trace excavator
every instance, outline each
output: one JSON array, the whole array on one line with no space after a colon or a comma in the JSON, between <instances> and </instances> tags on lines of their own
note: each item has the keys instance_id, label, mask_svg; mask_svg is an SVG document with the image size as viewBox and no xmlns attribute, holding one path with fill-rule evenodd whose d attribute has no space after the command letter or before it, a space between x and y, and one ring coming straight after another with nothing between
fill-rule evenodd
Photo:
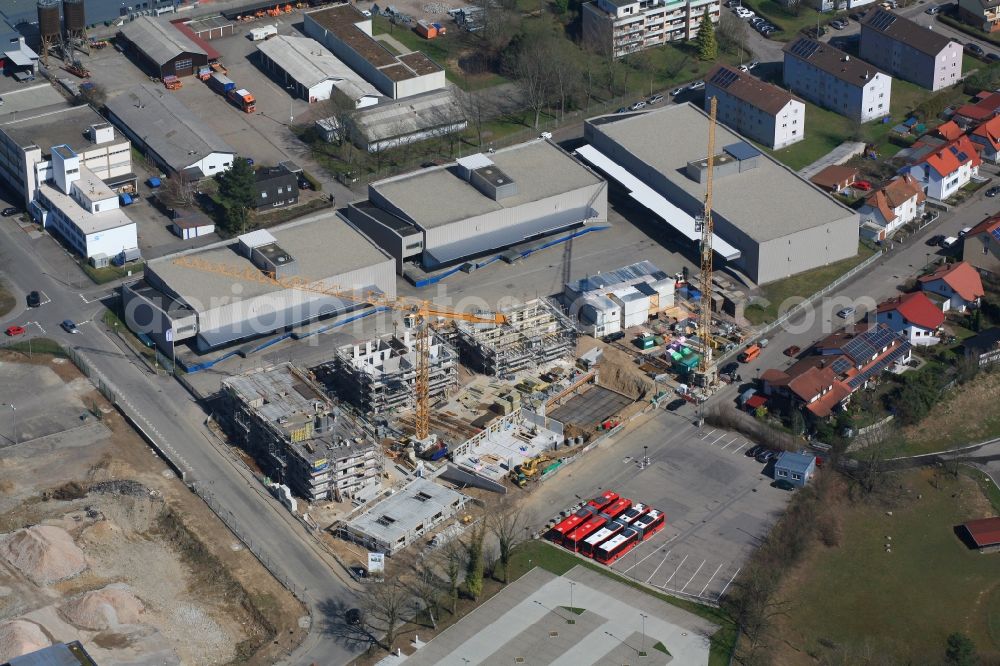
<instances>
[{"instance_id":1,"label":"excavator","mask_svg":"<svg viewBox=\"0 0 1000 666\"><path fill-rule=\"evenodd\" d=\"M514 467L509 474L509 480L514 484L522 488L526 487L528 480L536 476L547 462L551 462L553 458L544 454L541 454L532 458L526 460L522 463Z\"/></svg>"}]
</instances>

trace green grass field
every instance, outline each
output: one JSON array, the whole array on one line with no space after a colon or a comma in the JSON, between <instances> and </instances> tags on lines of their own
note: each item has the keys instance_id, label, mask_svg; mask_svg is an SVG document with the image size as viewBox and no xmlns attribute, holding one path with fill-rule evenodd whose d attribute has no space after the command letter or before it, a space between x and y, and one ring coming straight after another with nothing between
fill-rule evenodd
<instances>
[{"instance_id":1,"label":"green grass field","mask_svg":"<svg viewBox=\"0 0 1000 666\"><path fill-rule=\"evenodd\" d=\"M790 298L808 297L832 282L837 278L872 255L874 251L860 243L856 256L822 267L807 271L762 287L762 295L770 302L767 307L752 305L746 308L745 315L755 326L772 321L779 316L779 308L783 302Z\"/></svg>"},{"instance_id":2,"label":"green grass field","mask_svg":"<svg viewBox=\"0 0 1000 666\"><path fill-rule=\"evenodd\" d=\"M3 346L3 349L16 352L36 354L47 354L59 357L67 357L65 349L57 342L51 339L42 337L43 338L33 338L30 343L26 340L21 340Z\"/></svg>"},{"instance_id":3,"label":"green grass field","mask_svg":"<svg viewBox=\"0 0 1000 666\"><path fill-rule=\"evenodd\" d=\"M516 552L511 565L511 576L516 579L536 565L560 576L578 565L582 565L612 578L619 582L671 604L677 606L717 624L721 627L711 638L711 645L709 666L724 666L728 664L735 640L735 627L716 609L654 592L630 579L612 573L605 567L577 557L544 541L536 540L523 544Z\"/></svg>"},{"instance_id":4,"label":"green grass field","mask_svg":"<svg viewBox=\"0 0 1000 666\"><path fill-rule=\"evenodd\" d=\"M871 663L944 664L945 639L952 632L961 631L973 639L985 664L1000 660L1000 558L969 550L952 529L969 519L987 516L992 512L981 492L970 479L920 469L903 475L904 495L888 516L886 507L862 503L846 506L842 513L843 535L841 545L831 548L819 547L788 579L784 589L791 606L778 629L781 644L787 642L796 656L780 663L811 663L829 654L831 644L844 647L869 645L877 656ZM891 553L885 550L891 536Z\"/></svg>"},{"instance_id":5,"label":"green grass field","mask_svg":"<svg viewBox=\"0 0 1000 666\"><path fill-rule=\"evenodd\" d=\"M0 316L4 316L13 309L16 303L16 299L6 282L0 281Z\"/></svg>"}]
</instances>

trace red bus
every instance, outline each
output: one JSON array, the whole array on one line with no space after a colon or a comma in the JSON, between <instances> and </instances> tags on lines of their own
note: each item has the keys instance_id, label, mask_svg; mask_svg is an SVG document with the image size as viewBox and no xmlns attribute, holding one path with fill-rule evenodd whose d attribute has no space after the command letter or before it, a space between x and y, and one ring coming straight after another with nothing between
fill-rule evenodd
<instances>
[{"instance_id":1,"label":"red bus","mask_svg":"<svg viewBox=\"0 0 1000 666\"><path fill-rule=\"evenodd\" d=\"M595 513L600 512L603 508L608 506L618 499L619 495L613 491L605 491L603 494L587 502L586 507L592 508Z\"/></svg>"},{"instance_id":2,"label":"red bus","mask_svg":"<svg viewBox=\"0 0 1000 666\"><path fill-rule=\"evenodd\" d=\"M629 499L620 497L598 513L609 521L613 520L632 507L632 501Z\"/></svg>"},{"instance_id":3,"label":"red bus","mask_svg":"<svg viewBox=\"0 0 1000 666\"><path fill-rule=\"evenodd\" d=\"M620 531L624 529L624 526L616 522L611 522L606 525L590 536L580 545L580 553L588 557L593 557L594 550L598 546L609 539L617 535Z\"/></svg>"},{"instance_id":4,"label":"red bus","mask_svg":"<svg viewBox=\"0 0 1000 666\"><path fill-rule=\"evenodd\" d=\"M640 534L643 541L647 540L654 534L664 528L665 524L665 516L662 512L652 508L648 513L638 518L632 525Z\"/></svg>"},{"instance_id":5,"label":"red bus","mask_svg":"<svg viewBox=\"0 0 1000 666\"><path fill-rule=\"evenodd\" d=\"M617 521L625 525L631 525L640 517L646 514L651 509L643 504L637 503L617 518Z\"/></svg>"},{"instance_id":6,"label":"red bus","mask_svg":"<svg viewBox=\"0 0 1000 666\"><path fill-rule=\"evenodd\" d=\"M574 552L579 551L580 547L585 540L601 528L607 523L606 519L600 516L593 516L588 519L574 531L566 535L563 544L566 548Z\"/></svg>"},{"instance_id":7,"label":"red bus","mask_svg":"<svg viewBox=\"0 0 1000 666\"><path fill-rule=\"evenodd\" d=\"M598 562L603 564L610 565L633 549L640 541L638 532L632 528L626 528L622 532L600 545L594 552L594 559Z\"/></svg>"},{"instance_id":8,"label":"red bus","mask_svg":"<svg viewBox=\"0 0 1000 666\"><path fill-rule=\"evenodd\" d=\"M562 544L565 537L571 532L581 525L585 520L593 515L591 510L587 507L583 507L574 514L568 517L556 525L547 533L546 537L557 544Z\"/></svg>"}]
</instances>

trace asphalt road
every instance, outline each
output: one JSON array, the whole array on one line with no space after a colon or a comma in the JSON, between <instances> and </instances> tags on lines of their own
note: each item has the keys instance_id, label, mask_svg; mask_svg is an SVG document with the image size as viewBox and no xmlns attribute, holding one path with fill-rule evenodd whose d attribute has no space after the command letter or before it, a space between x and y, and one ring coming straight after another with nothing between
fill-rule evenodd
<instances>
[{"instance_id":1,"label":"asphalt road","mask_svg":"<svg viewBox=\"0 0 1000 666\"><path fill-rule=\"evenodd\" d=\"M215 509L280 578L287 580L301 593L311 611L313 631L289 659L288 664L342 664L350 660L362 647L339 637L337 630L342 611L356 604L351 588L336 575L335 565L308 533L247 472L209 439L208 431L202 426L207 416L176 381L152 374L119 348L107 334L101 318L105 308L99 298L111 292L108 288L78 288L79 269L58 267L54 270L39 257L59 256L50 237L31 240L10 217L0 222L0 256L6 277L18 299L18 305L0 324L4 328L14 323L28 326L28 335L49 337L77 351L93 369L95 378L106 382L146 433L166 449L174 451L189 484L196 484L214 499ZM43 292L43 306L27 310L24 297L30 289ZM77 323L80 334L70 335L58 326L66 318Z\"/></svg>"}]
</instances>

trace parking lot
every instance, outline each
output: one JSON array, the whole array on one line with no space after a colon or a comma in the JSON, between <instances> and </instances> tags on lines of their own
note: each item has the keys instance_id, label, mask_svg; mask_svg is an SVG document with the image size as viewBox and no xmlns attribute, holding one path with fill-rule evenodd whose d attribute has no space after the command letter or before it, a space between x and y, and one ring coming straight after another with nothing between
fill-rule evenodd
<instances>
[{"instance_id":1,"label":"parking lot","mask_svg":"<svg viewBox=\"0 0 1000 666\"><path fill-rule=\"evenodd\" d=\"M665 528L612 565L615 571L678 596L715 603L724 595L749 555L783 511L790 494L770 486L772 479L763 474L764 466L743 454L754 444L738 434L709 427L698 428L685 416L659 411L646 422L620 436L608 447L595 450L539 489L530 502L539 517L551 518L551 507L570 507L603 490L612 490L630 499L663 511L668 519ZM640 464L645 454L650 458L648 466Z\"/></svg>"}]
</instances>

